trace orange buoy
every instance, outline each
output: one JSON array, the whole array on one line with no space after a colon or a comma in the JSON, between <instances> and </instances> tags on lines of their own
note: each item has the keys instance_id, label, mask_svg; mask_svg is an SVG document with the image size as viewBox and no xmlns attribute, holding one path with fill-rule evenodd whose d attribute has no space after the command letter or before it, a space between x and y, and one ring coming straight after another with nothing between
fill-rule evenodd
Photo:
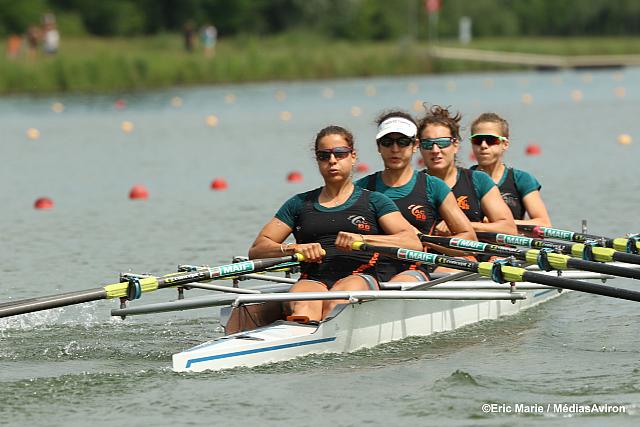
<instances>
[{"instance_id":1,"label":"orange buoy","mask_svg":"<svg viewBox=\"0 0 640 427\"><path fill-rule=\"evenodd\" d=\"M51 209L54 207L54 203L50 198L46 197L41 197L36 200L34 204L34 208L37 209L41 210L46 209Z\"/></svg>"},{"instance_id":2,"label":"orange buoy","mask_svg":"<svg viewBox=\"0 0 640 427\"><path fill-rule=\"evenodd\" d=\"M148 191L144 185L138 184L132 187L129 193L129 198L132 199L147 199L149 195Z\"/></svg>"},{"instance_id":3,"label":"orange buoy","mask_svg":"<svg viewBox=\"0 0 640 427\"><path fill-rule=\"evenodd\" d=\"M631 144L632 140L632 138L630 135L626 134L620 134L617 139L618 143L622 145L627 145Z\"/></svg>"},{"instance_id":4,"label":"orange buoy","mask_svg":"<svg viewBox=\"0 0 640 427\"><path fill-rule=\"evenodd\" d=\"M529 156L536 156L541 154L541 149L539 145L534 143L530 143L532 144L528 144L525 150L525 154Z\"/></svg>"},{"instance_id":5,"label":"orange buoy","mask_svg":"<svg viewBox=\"0 0 640 427\"><path fill-rule=\"evenodd\" d=\"M220 191L225 190L228 188L228 184L224 178L216 178L211 182L210 187L213 191L214 190Z\"/></svg>"},{"instance_id":6,"label":"orange buoy","mask_svg":"<svg viewBox=\"0 0 640 427\"><path fill-rule=\"evenodd\" d=\"M369 171L370 169L368 164L364 162L360 162L356 164L355 168L357 173L365 173Z\"/></svg>"},{"instance_id":7,"label":"orange buoy","mask_svg":"<svg viewBox=\"0 0 640 427\"><path fill-rule=\"evenodd\" d=\"M287 176L286 181L292 183L302 182L303 180L303 176L301 172L297 171L291 171Z\"/></svg>"},{"instance_id":8,"label":"orange buoy","mask_svg":"<svg viewBox=\"0 0 640 427\"><path fill-rule=\"evenodd\" d=\"M28 128L26 132L27 137L32 140L37 140L40 136L40 132L38 129L34 128Z\"/></svg>"}]
</instances>

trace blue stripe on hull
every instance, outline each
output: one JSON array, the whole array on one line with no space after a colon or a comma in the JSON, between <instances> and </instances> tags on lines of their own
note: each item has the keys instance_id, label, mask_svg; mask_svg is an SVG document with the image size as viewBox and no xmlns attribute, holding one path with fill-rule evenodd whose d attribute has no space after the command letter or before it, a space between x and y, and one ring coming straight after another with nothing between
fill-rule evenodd
<instances>
[{"instance_id":1,"label":"blue stripe on hull","mask_svg":"<svg viewBox=\"0 0 640 427\"><path fill-rule=\"evenodd\" d=\"M251 354L260 353L290 348L336 341L336 337L331 337L329 338L325 338L307 341L286 344L249 350L235 352L193 359L187 360L186 368L190 368L193 364L207 361L227 358L247 355Z\"/></svg>"},{"instance_id":2,"label":"blue stripe on hull","mask_svg":"<svg viewBox=\"0 0 640 427\"><path fill-rule=\"evenodd\" d=\"M546 294L550 292L557 292L557 290L555 289L548 289L550 290L545 290L541 292L540 292L534 294L534 298L536 298Z\"/></svg>"}]
</instances>

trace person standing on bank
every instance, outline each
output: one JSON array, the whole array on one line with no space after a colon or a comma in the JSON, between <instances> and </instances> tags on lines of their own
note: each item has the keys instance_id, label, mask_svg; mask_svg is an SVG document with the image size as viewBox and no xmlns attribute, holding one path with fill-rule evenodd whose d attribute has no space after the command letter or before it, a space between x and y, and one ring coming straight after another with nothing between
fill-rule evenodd
<instances>
[{"instance_id":1,"label":"person standing on bank","mask_svg":"<svg viewBox=\"0 0 640 427\"><path fill-rule=\"evenodd\" d=\"M497 187L488 175L482 172L458 167L456 163L456 154L459 149L461 117L459 113L452 115L447 109L440 106L433 105L418 123L418 134L420 138L421 153L427 169L427 173L441 179L451 188L459 206L470 221L475 231L517 234L517 229L511 211L502 198ZM435 229L442 235L452 234L446 223L440 222Z\"/></svg>"},{"instance_id":2,"label":"person standing on bank","mask_svg":"<svg viewBox=\"0 0 640 427\"><path fill-rule=\"evenodd\" d=\"M497 185L502 196L514 216L516 224L527 225L534 225L551 227L551 222L545 205L540 194L541 186L534 176L524 171L506 166L503 160L505 154L510 146L508 122L495 113L483 113L472 122L470 139L473 151L478 163L470 168L487 173ZM527 214L529 219L524 219Z\"/></svg>"},{"instance_id":3,"label":"person standing on bank","mask_svg":"<svg viewBox=\"0 0 640 427\"><path fill-rule=\"evenodd\" d=\"M377 288L378 282L390 280L390 276L377 270L378 255L352 251L352 243L360 241L379 246L399 246L421 251L422 246L413 228L402 216L393 202L386 196L354 186L351 178L356 159L353 135L349 131L339 126L328 126L318 133L315 140L314 149L319 171L325 181L322 187L293 196L277 212L274 217L263 227L249 251L249 258L264 258L280 256L286 254L301 253L307 262L302 263L300 280L292 286L290 292L325 292L329 290L367 290ZM291 319L306 321L318 321L324 319L340 301L295 301L291 303ZM283 243L290 234L294 234L297 243Z\"/></svg>"},{"instance_id":4,"label":"person standing on bank","mask_svg":"<svg viewBox=\"0 0 640 427\"><path fill-rule=\"evenodd\" d=\"M436 224L443 220L454 237L472 240L476 240L476 236L470 222L458 206L451 190L444 181L439 178L416 171L411 164L414 154L418 149L417 126L412 116L404 111L389 111L380 115L376 121L378 128L376 136L376 144L384 164L384 170L369 175L358 180L355 185L385 194L397 205L401 213L416 230L425 234L433 234ZM428 280L428 266L405 263L407 269L393 277L391 281L421 281ZM436 247L441 252L458 255L459 251Z\"/></svg>"}]
</instances>

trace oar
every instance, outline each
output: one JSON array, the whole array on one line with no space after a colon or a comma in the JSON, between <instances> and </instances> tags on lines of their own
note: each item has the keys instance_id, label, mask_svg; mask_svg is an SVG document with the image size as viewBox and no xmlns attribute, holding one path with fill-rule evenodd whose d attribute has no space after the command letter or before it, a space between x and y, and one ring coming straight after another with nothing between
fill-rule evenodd
<instances>
[{"instance_id":1,"label":"oar","mask_svg":"<svg viewBox=\"0 0 640 427\"><path fill-rule=\"evenodd\" d=\"M174 273L160 277L151 276L138 278L132 276L129 281L112 284L93 289L66 293L56 295L26 299L13 302L7 302L0 305L0 318L99 300L117 298L137 299L143 293L165 288L196 282L221 279L247 273L252 273L262 271L270 267L286 262L303 261L304 257L300 253L276 258L257 259L213 267L201 268L195 271Z\"/></svg>"},{"instance_id":2,"label":"oar","mask_svg":"<svg viewBox=\"0 0 640 427\"><path fill-rule=\"evenodd\" d=\"M587 234L579 233L571 231L547 227L530 225L518 225L518 230L532 233L535 237L542 238L550 238L581 243L594 242L599 245L620 251L635 254L640 254L640 240L637 236L633 238L612 238Z\"/></svg>"},{"instance_id":3,"label":"oar","mask_svg":"<svg viewBox=\"0 0 640 427\"><path fill-rule=\"evenodd\" d=\"M374 246L361 242L356 242L352 244L352 249L370 252L376 252L402 260L414 262L421 262L461 270L475 272L496 282L531 282L560 288L564 288L598 295L640 302L640 292L559 277L532 272L522 268L511 266L497 262L475 262L464 259L394 247L386 247Z\"/></svg>"},{"instance_id":4,"label":"oar","mask_svg":"<svg viewBox=\"0 0 640 427\"><path fill-rule=\"evenodd\" d=\"M512 247L508 247L474 241L470 240L455 238L439 237L419 234L421 241L432 243L447 247L464 250L487 253L508 257L512 256L518 259L526 261L532 264L537 264L541 269L549 271L553 269L560 270L565 270L570 268L636 279L640 280L640 270L602 263L584 260L576 258L563 254L534 249L525 250Z\"/></svg>"},{"instance_id":5,"label":"oar","mask_svg":"<svg viewBox=\"0 0 640 427\"><path fill-rule=\"evenodd\" d=\"M537 249L547 248L555 250L561 253L592 261L607 262L615 261L636 264L640 264L640 255L631 254L604 247L594 247L579 243L573 243L553 242L545 240L505 234L488 232L477 232L476 234L479 240L486 242L495 243L502 245L509 245L522 246Z\"/></svg>"}]
</instances>

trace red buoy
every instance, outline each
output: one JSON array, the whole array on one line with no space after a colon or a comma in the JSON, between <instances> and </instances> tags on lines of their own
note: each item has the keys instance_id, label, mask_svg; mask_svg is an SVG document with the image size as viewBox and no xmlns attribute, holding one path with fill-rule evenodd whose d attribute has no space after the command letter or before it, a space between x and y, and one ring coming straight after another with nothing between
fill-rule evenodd
<instances>
[{"instance_id":1,"label":"red buoy","mask_svg":"<svg viewBox=\"0 0 640 427\"><path fill-rule=\"evenodd\" d=\"M291 171L287 176L286 181L292 183L302 182L303 180L303 176L301 172L297 171Z\"/></svg>"},{"instance_id":2,"label":"red buoy","mask_svg":"<svg viewBox=\"0 0 640 427\"><path fill-rule=\"evenodd\" d=\"M129 198L132 199L147 199L149 195L148 191L145 186L138 184L132 187L129 194Z\"/></svg>"},{"instance_id":3,"label":"red buoy","mask_svg":"<svg viewBox=\"0 0 640 427\"><path fill-rule=\"evenodd\" d=\"M49 198L45 197L41 197L36 200L34 204L34 208L37 209L52 209L54 206L54 202Z\"/></svg>"},{"instance_id":4,"label":"red buoy","mask_svg":"<svg viewBox=\"0 0 640 427\"><path fill-rule=\"evenodd\" d=\"M216 178L211 182L210 189L220 191L225 190L228 188L228 184L224 178Z\"/></svg>"},{"instance_id":5,"label":"red buoy","mask_svg":"<svg viewBox=\"0 0 640 427\"><path fill-rule=\"evenodd\" d=\"M471 152L469 156L469 160L475 162L477 162L477 159L474 152Z\"/></svg>"},{"instance_id":6,"label":"red buoy","mask_svg":"<svg viewBox=\"0 0 640 427\"><path fill-rule=\"evenodd\" d=\"M422 168L425 167L425 163L423 158L421 157L419 157L416 163L418 168Z\"/></svg>"},{"instance_id":7,"label":"red buoy","mask_svg":"<svg viewBox=\"0 0 640 427\"><path fill-rule=\"evenodd\" d=\"M117 99L114 103L115 108L119 110L123 110L126 106L126 102L124 99L120 98L121 99Z\"/></svg>"},{"instance_id":8,"label":"red buoy","mask_svg":"<svg viewBox=\"0 0 640 427\"><path fill-rule=\"evenodd\" d=\"M356 172L361 173L365 173L369 171L369 169L370 169L368 164L363 162L361 162L356 164Z\"/></svg>"},{"instance_id":9,"label":"red buoy","mask_svg":"<svg viewBox=\"0 0 640 427\"><path fill-rule=\"evenodd\" d=\"M525 150L526 155L531 156L536 156L541 154L541 149L539 145L534 143L528 144Z\"/></svg>"}]
</instances>

